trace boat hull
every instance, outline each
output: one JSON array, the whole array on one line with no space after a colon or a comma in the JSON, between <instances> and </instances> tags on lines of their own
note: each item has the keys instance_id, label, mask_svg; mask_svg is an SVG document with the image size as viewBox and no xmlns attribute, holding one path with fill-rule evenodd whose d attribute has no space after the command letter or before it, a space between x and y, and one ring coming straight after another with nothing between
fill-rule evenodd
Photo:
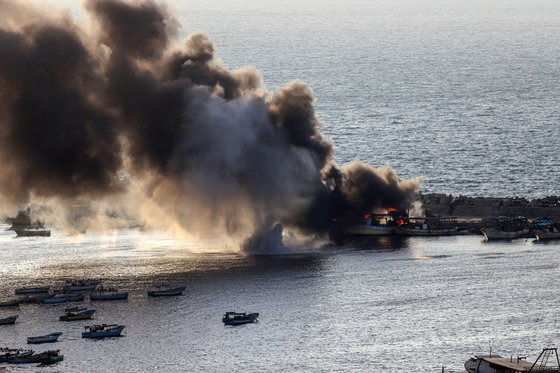
<instances>
[{"instance_id":1,"label":"boat hull","mask_svg":"<svg viewBox=\"0 0 560 373\"><path fill-rule=\"evenodd\" d=\"M40 230L20 229L14 229L18 237L49 237L51 234L50 230Z\"/></svg>"},{"instance_id":2,"label":"boat hull","mask_svg":"<svg viewBox=\"0 0 560 373\"><path fill-rule=\"evenodd\" d=\"M486 240L505 240L521 238L525 237L530 233L529 229L525 229L511 232L499 230L494 228L485 228L481 230Z\"/></svg>"},{"instance_id":3,"label":"boat hull","mask_svg":"<svg viewBox=\"0 0 560 373\"><path fill-rule=\"evenodd\" d=\"M27 343L29 344L33 344L52 343L57 342L59 337L63 334L61 333L53 333L48 335L35 337L28 337L27 339Z\"/></svg>"},{"instance_id":4,"label":"boat hull","mask_svg":"<svg viewBox=\"0 0 560 373\"><path fill-rule=\"evenodd\" d=\"M0 319L0 325L10 325L15 324L16 321L18 317L18 315L14 316L13 316L6 318Z\"/></svg>"},{"instance_id":5,"label":"boat hull","mask_svg":"<svg viewBox=\"0 0 560 373\"><path fill-rule=\"evenodd\" d=\"M128 292L124 292L126 293L110 294L91 294L90 296L90 300L93 301L103 301L120 300L124 300L128 298Z\"/></svg>"},{"instance_id":6,"label":"boat hull","mask_svg":"<svg viewBox=\"0 0 560 373\"><path fill-rule=\"evenodd\" d=\"M93 290L101 283L99 282L95 282L97 283L93 283L86 285L67 285L63 286L63 290L66 291L72 292L83 291L88 291Z\"/></svg>"},{"instance_id":7,"label":"boat hull","mask_svg":"<svg viewBox=\"0 0 560 373\"><path fill-rule=\"evenodd\" d=\"M178 296L182 295L185 289L185 287L178 287L180 288L176 288L158 291L159 290L153 291L148 291L148 296L151 297L159 297L174 296Z\"/></svg>"},{"instance_id":8,"label":"boat hull","mask_svg":"<svg viewBox=\"0 0 560 373\"><path fill-rule=\"evenodd\" d=\"M86 320L91 319L91 318L95 312L95 310L87 310L89 311L85 311L82 313L74 315L68 315L60 316L59 319L61 321L73 321Z\"/></svg>"},{"instance_id":9,"label":"boat hull","mask_svg":"<svg viewBox=\"0 0 560 373\"><path fill-rule=\"evenodd\" d=\"M49 291L49 287L32 287L28 288L19 288L15 290L15 294L21 295L32 294L39 294L48 293Z\"/></svg>"},{"instance_id":10,"label":"boat hull","mask_svg":"<svg viewBox=\"0 0 560 373\"><path fill-rule=\"evenodd\" d=\"M395 233L399 235L410 236L449 236L459 234L459 230L457 228L447 229L421 229L409 228L399 227L395 229Z\"/></svg>"},{"instance_id":11,"label":"boat hull","mask_svg":"<svg viewBox=\"0 0 560 373\"><path fill-rule=\"evenodd\" d=\"M40 301L41 304L60 304L67 303L68 301L68 297L62 297L58 298L45 298Z\"/></svg>"},{"instance_id":12,"label":"boat hull","mask_svg":"<svg viewBox=\"0 0 560 373\"><path fill-rule=\"evenodd\" d=\"M546 231L534 230L534 232L533 232L537 240L560 239L560 232L554 232Z\"/></svg>"},{"instance_id":13,"label":"boat hull","mask_svg":"<svg viewBox=\"0 0 560 373\"><path fill-rule=\"evenodd\" d=\"M126 327L122 326L118 327L108 331L98 331L82 332L82 338L99 339L104 338L117 337L121 337L122 330Z\"/></svg>"},{"instance_id":14,"label":"boat hull","mask_svg":"<svg viewBox=\"0 0 560 373\"><path fill-rule=\"evenodd\" d=\"M344 230L344 234L348 235L361 236L378 236L391 235L395 233L395 227L386 226L378 225L354 225L349 227Z\"/></svg>"},{"instance_id":15,"label":"boat hull","mask_svg":"<svg viewBox=\"0 0 560 373\"><path fill-rule=\"evenodd\" d=\"M233 326L247 324L251 323L256 322L259 315L259 313L250 313L248 314L236 314L235 317L226 317L227 313L222 319L222 320L225 325L229 325ZM230 315L232 315L231 312Z\"/></svg>"},{"instance_id":16,"label":"boat hull","mask_svg":"<svg viewBox=\"0 0 560 373\"><path fill-rule=\"evenodd\" d=\"M19 301L17 300L13 300L15 301L4 302L0 303L0 308L9 307L18 307L19 305Z\"/></svg>"}]
</instances>

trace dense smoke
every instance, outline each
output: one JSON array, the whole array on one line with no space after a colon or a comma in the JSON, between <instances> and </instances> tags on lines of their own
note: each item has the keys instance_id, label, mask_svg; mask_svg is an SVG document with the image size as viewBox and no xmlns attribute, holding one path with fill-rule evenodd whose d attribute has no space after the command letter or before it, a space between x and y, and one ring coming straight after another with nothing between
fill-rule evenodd
<instances>
[{"instance_id":1,"label":"dense smoke","mask_svg":"<svg viewBox=\"0 0 560 373\"><path fill-rule=\"evenodd\" d=\"M114 206L120 202L138 213L145 222L154 226L175 224L194 235L225 235L243 240L259 232L271 231L276 224L307 235L323 235L331 230L332 218L342 216L356 216L380 207L406 207L421 184L418 180L403 181L389 168L376 169L358 162L339 168L333 162L333 145L320 133L321 123L315 114L313 93L305 83L294 81L271 93L265 90L258 71L250 67L230 71L216 59L214 46L205 33L192 33L181 47L176 45L177 22L166 6L154 1L89 0L84 5L91 19L87 26L77 24L66 15L46 15L21 2L0 0L0 159L0 202L16 205L53 198L65 206L80 201L109 201Z\"/></svg>"}]
</instances>

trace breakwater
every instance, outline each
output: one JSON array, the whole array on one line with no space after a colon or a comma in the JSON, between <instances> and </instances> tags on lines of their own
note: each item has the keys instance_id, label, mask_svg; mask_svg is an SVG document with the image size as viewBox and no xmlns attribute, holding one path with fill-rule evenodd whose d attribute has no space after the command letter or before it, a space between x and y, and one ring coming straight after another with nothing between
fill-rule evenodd
<instances>
[{"instance_id":1,"label":"breakwater","mask_svg":"<svg viewBox=\"0 0 560 373\"><path fill-rule=\"evenodd\" d=\"M505 197L501 198L493 197L484 197L454 196L446 194L436 193L420 194L418 199L422 202L426 215L449 216L481 218L496 216L524 216L528 218L534 218L546 216L554 218L560 218L560 196L550 196L538 199L529 200L525 198L513 197Z\"/></svg>"}]
</instances>

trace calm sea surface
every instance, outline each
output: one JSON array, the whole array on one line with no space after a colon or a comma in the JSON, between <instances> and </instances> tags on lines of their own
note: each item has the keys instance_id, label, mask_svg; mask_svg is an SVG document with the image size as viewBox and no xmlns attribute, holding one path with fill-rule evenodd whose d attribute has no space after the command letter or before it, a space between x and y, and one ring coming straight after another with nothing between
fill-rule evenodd
<instances>
[{"instance_id":1,"label":"calm sea surface","mask_svg":"<svg viewBox=\"0 0 560 373\"><path fill-rule=\"evenodd\" d=\"M352 0L343 2L332 0L239 1L194 0L172 2L183 24L182 35L199 30L208 32L217 46L219 55L230 68L253 65L260 69L268 89L274 89L294 79L300 79L308 83L316 94L318 112L325 124L324 132L336 143L338 161L343 164L357 158L377 166L391 165L404 177L425 176L425 191L485 196L512 196L539 197L560 192L560 2L556 0L485 0L463 1L433 0Z\"/></svg>"},{"instance_id":2,"label":"calm sea surface","mask_svg":"<svg viewBox=\"0 0 560 373\"><path fill-rule=\"evenodd\" d=\"M221 252L205 253L209 248L189 245L161 232L120 231L102 235L67 236L57 230L50 239L17 238L0 228L0 300L11 299L15 287L30 285L62 285L65 280L84 277L101 277L106 285L130 290L130 300L122 302L86 304L97 310L95 323L125 323L126 337L101 341L81 340L80 333L89 322L59 323L64 306L23 305L19 310L0 309L0 317L19 314L19 324L0 328L0 346L25 346L26 337L60 331L64 333L56 348L66 355L64 363L39 371L98 372L192 371L199 372L349 372L441 372L441 366L459 370L472 353L487 353L491 343L497 353L535 357L543 346L560 346L559 243L539 244L523 240L504 243L483 243L478 236L363 240L315 251L303 249L301 255L250 257ZM559 1L402 1L238 1L196 0L171 2L184 26L181 35L202 29L211 35L225 64L232 68L248 65L258 66L269 89L275 89L295 78L306 81L316 92L318 112L325 124L324 132L335 141L339 163L360 159L375 165L391 165L404 177L425 176L424 190L459 194L539 197L560 192L560 42L560 5ZM229 309L261 312L260 323L234 328L222 326L221 315ZM186 296L167 299L147 299L146 289L161 282L187 285ZM35 371L35 368L4 366L9 371Z\"/></svg>"},{"instance_id":3,"label":"calm sea surface","mask_svg":"<svg viewBox=\"0 0 560 373\"><path fill-rule=\"evenodd\" d=\"M13 238L13 232L0 231L0 299L11 299L16 287L28 285L62 285L67 278L100 277L104 284L131 291L129 301L85 302L86 306L96 309L95 321L58 322L65 305L23 305L18 309L1 309L0 315L20 314L17 325L0 327L0 346L26 347L26 337L60 331L64 333L59 344L38 346L36 351L56 347L66 356L63 363L39 371L102 372L190 371L196 372L441 372L441 366L460 371L464 361L473 353L487 353L491 343L497 353L536 357L542 347L560 345L560 293L559 244L539 244L523 240L501 243L484 243L481 236L429 238L386 238L348 242L345 247L331 247L298 255L250 257L233 254L195 254L197 248L174 240L165 234L130 230L104 235L67 236L57 232L50 238ZM84 340L79 337L84 326L93 322L126 324L126 337L98 341ZM259 323L236 327L224 327L221 315L228 310L260 311ZM184 296L171 298L147 298L146 289L162 282L188 286ZM36 367L7 367L8 371L36 371Z\"/></svg>"}]
</instances>

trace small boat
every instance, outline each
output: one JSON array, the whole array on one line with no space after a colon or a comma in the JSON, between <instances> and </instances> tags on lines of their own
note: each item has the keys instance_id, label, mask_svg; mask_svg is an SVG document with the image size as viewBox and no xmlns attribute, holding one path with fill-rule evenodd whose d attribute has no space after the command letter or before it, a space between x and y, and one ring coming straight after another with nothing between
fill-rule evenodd
<instances>
[{"instance_id":1,"label":"small boat","mask_svg":"<svg viewBox=\"0 0 560 373\"><path fill-rule=\"evenodd\" d=\"M551 218L540 218L533 221L532 224L532 231L537 240L560 239L560 222L552 220Z\"/></svg>"},{"instance_id":2,"label":"small boat","mask_svg":"<svg viewBox=\"0 0 560 373\"><path fill-rule=\"evenodd\" d=\"M177 296L182 295L186 287L182 286L183 287L179 287L166 289L159 290L159 289L148 291L148 296L151 297L173 296Z\"/></svg>"},{"instance_id":3,"label":"small boat","mask_svg":"<svg viewBox=\"0 0 560 373\"><path fill-rule=\"evenodd\" d=\"M102 301L119 300L123 300L128 298L128 292L118 292L118 290L109 288L102 288L100 287L94 292L90 294L90 301Z\"/></svg>"},{"instance_id":4,"label":"small boat","mask_svg":"<svg viewBox=\"0 0 560 373\"><path fill-rule=\"evenodd\" d=\"M239 325L251 323L256 322L259 315L259 313L243 313L231 312L227 312L223 315L222 320L225 325Z\"/></svg>"},{"instance_id":5,"label":"small boat","mask_svg":"<svg viewBox=\"0 0 560 373\"><path fill-rule=\"evenodd\" d=\"M23 287L15 290L15 294L19 295L36 294L48 293L50 288L51 287Z\"/></svg>"},{"instance_id":6,"label":"small boat","mask_svg":"<svg viewBox=\"0 0 560 373\"><path fill-rule=\"evenodd\" d=\"M60 304L67 303L68 301L68 296L64 294L55 294L48 297L41 299L40 302L42 304Z\"/></svg>"},{"instance_id":7,"label":"small boat","mask_svg":"<svg viewBox=\"0 0 560 373\"><path fill-rule=\"evenodd\" d=\"M541 353L535 362L528 362L525 357L514 357L505 358L499 355L478 355L472 357L464 363L465 370L469 373L515 373L519 372L548 373L560 373L560 365L556 348L545 348ZM554 365L548 365L551 361Z\"/></svg>"},{"instance_id":8,"label":"small boat","mask_svg":"<svg viewBox=\"0 0 560 373\"><path fill-rule=\"evenodd\" d=\"M80 302L85 300L85 293L81 293L81 294L74 295L70 294L62 294L65 295L67 297L67 301L70 302Z\"/></svg>"},{"instance_id":9,"label":"small boat","mask_svg":"<svg viewBox=\"0 0 560 373\"><path fill-rule=\"evenodd\" d=\"M123 330L126 326L113 324L111 325L103 324L101 325L97 325L89 326L85 326L86 332L82 332L82 338L99 338L116 337L120 337Z\"/></svg>"},{"instance_id":10,"label":"small boat","mask_svg":"<svg viewBox=\"0 0 560 373\"><path fill-rule=\"evenodd\" d=\"M386 214L370 213L366 213L363 217L350 219L345 218L339 219L334 218L334 222L342 225L343 234L351 236L380 236L391 235L395 233L396 223L397 219L401 218L400 212L395 209L389 209Z\"/></svg>"},{"instance_id":11,"label":"small boat","mask_svg":"<svg viewBox=\"0 0 560 373\"><path fill-rule=\"evenodd\" d=\"M79 281L74 281L67 284L67 285L63 286L63 290L67 292L82 291L86 291L93 290L102 282L98 280L77 280Z\"/></svg>"},{"instance_id":12,"label":"small boat","mask_svg":"<svg viewBox=\"0 0 560 373\"><path fill-rule=\"evenodd\" d=\"M18 300L20 304L35 303L39 303L48 296L42 295L38 295L34 296L26 295L26 296L18 298Z\"/></svg>"},{"instance_id":13,"label":"small boat","mask_svg":"<svg viewBox=\"0 0 560 373\"><path fill-rule=\"evenodd\" d=\"M20 300L11 300L13 301L0 302L0 308L9 307L18 307L20 302L18 301Z\"/></svg>"},{"instance_id":14,"label":"small boat","mask_svg":"<svg viewBox=\"0 0 560 373\"><path fill-rule=\"evenodd\" d=\"M500 218L486 222L486 227L480 229L485 237L485 240L496 240L503 239L507 240L510 239L523 238L528 236L530 232L528 220L522 217L517 218Z\"/></svg>"},{"instance_id":15,"label":"small boat","mask_svg":"<svg viewBox=\"0 0 560 373\"><path fill-rule=\"evenodd\" d=\"M61 321L71 321L84 320L91 319L91 318L96 311L94 310L88 310L87 308L73 307L65 309L65 315L59 317L60 322Z\"/></svg>"},{"instance_id":16,"label":"small boat","mask_svg":"<svg viewBox=\"0 0 560 373\"><path fill-rule=\"evenodd\" d=\"M39 363L43 365L49 365L63 360L63 355L59 355L60 350L52 350L39 353L33 353L29 355L17 355L8 359L8 363L17 364L22 364Z\"/></svg>"},{"instance_id":17,"label":"small boat","mask_svg":"<svg viewBox=\"0 0 560 373\"><path fill-rule=\"evenodd\" d=\"M9 317L0 319L0 325L10 325L15 324L16 321L19 315L15 315Z\"/></svg>"},{"instance_id":18,"label":"small boat","mask_svg":"<svg viewBox=\"0 0 560 373\"><path fill-rule=\"evenodd\" d=\"M17 237L48 237L51 235L51 231L40 227L27 227L29 228L15 229L13 230L17 233Z\"/></svg>"},{"instance_id":19,"label":"small boat","mask_svg":"<svg viewBox=\"0 0 560 373\"><path fill-rule=\"evenodd\" d=\"M5 348L0 348L0 363L8 362L11 358L19 357L23 357L32 355L35 351L31 350L15 349Z\"/></svg>"},{"instance_id":20,"label":"small boat","mask_svg":"<svg viewBox=\"0 0 560 373\"><path fill-rule=\"evenodd\" d=\"M31 344L52 343L57 342L58 338L64 333L58 332L54 333L52 333L47 335L41 336L31 337L27 337L27 344Z\"/></svg>"}]
</instances>

